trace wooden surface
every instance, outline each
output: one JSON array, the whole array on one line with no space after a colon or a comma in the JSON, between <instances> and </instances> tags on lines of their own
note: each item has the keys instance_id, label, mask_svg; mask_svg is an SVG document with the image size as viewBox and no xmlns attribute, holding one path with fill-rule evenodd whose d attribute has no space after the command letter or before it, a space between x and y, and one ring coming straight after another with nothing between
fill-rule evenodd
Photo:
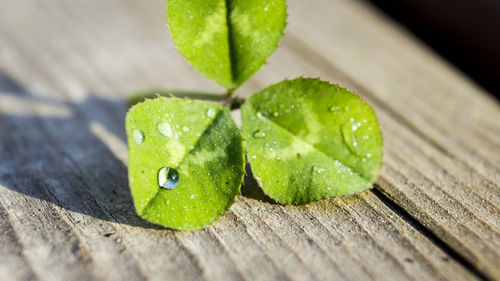
<instances>
[{"instance_id":1,"label":"wooden surface","mask_svg":"<svg viewBox=\"0 0 500 281\"><path fill-rule=\"evenodd\" d=\"M289 25L281 47L265 67L239 91L244 97L282 79L303 75L332 81L357 92L373 105L379 117L385 139L385 158L381 175L374 188L358 195L326 200L301 207L276 205L265 199L250 177L228 213L206 230L186 233L165 230L141 221L134 213L127 181L127 152L123 125L128 93L134 90L157 88L222 92L220 88L194 71L174 49L165 25L163 1L105 0L0 0L0 280L400 280L500 280L500 112L499 103L403 29L365 2L344 0L289 0Z\"/></svg>"}]
</instances>

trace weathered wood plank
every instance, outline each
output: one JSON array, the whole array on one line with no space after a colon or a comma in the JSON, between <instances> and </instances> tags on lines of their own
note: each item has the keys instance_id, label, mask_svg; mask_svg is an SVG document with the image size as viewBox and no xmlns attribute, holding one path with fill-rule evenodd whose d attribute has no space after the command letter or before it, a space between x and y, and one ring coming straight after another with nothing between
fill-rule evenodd
<instances>
[{"instance_id":1,"label":"weathered wood plank","mask_svg":"<svg viewBox=\"0 0 500 281\"><path fill-rule=\"evenodd\" d=\"M381 187L414 216L422 220L425 226L439 233L455 250L471 260L473 264L493 277L498 278L500 274L498 267L500 232L499 200L500 190L497 183L500 175L498 168L500 144L498 130L494 120L500 119L500 111L497 103L450 67L437 61L428 51L408 39L396 28L388 24L369 9L352 1L316 2L301 6L300 15L316 15L312 17L298 17L300 21L290 24L289 37L285 39L280 66L284 69L298 73L306 68L311 73L334 80L355 89L375 106L380 117L386 138L386 159L382 177ZM386 187L386 183L398 178L393 169L406 177L405 181ZM335 24L321 24L328 15L334 19ZM357 27L346 40L342 40L346 30L350 30ZM272 74L264 72L261 76L268 80L274 79ZM300 66L292 65L298 57L303 59Z\"/></svg>"},{"instance_id":2,"label":"weathered wood plank","mask_svg":"<svg viewBox=\"0 0 500 281\"><path fill-rule=\"evenodd\" d=\"M250 184L245 188L250 195L239 197L229 213L208 229L199 232L181 233L160 229L141 221L133 212L126 176L126 148L123 127L126 93L138 88L180 88L207 91L222 91L217 86L195 73L174 50L163 21L163 3L109 0L103 1L5 1L0 2L0 14L0 122L0 201L2 213L0 250L13 257L6 261L0 260L0 275L23 279L58 280L121 280L125 279L246 280L330 280L334 278L348 280L474 280L483 276L466 268L452 253L436 244L402 215L395 212L370 191L354 196L328 200L302 207L284 207L261 201ZM307 40L320 43L312 49L326 62L318 63L307 51L298 47L301 21L311 10L297 1L290 1L290 39L286 39L282 48L267 67L242 89L242 93L250 93L292 74L317 74L356 89L376 105L386 138L387 156L379 186L399 204L478 268L496 278L495 261L487 258L498 258L498 212L497 160L484 159L486 149L473 147L482 143L480 137L466 141L458 132L447 136L438 129L452 117L430 116L433 111L421 108L425 103L438 101L426 93L423 101L405 105L403 98L387 105L386 100L400 84L385 92L382 84L374 91L354 77L366 78L366 73L357 74L364 65L358 61L371 53L363 54L360 47L333 70L324 51L334 45L328 40L311 35ZM452 114L452 105L470 104L466 112L482 125L469 128L473 122L461 120L456 126L459 133L471 128L485 137L488 148L495 149L497 137L498 125L483 118L482 109L489 114L498 114L478 90L460 97L442 114ZM380 18L357 4L337 0L335 9L361 21L380 22ZM336 35L344 40L350 40L349 33L366 33L365 26L350 25L351 19L332 22L350 32ZM416 51L415 55L424 55L431 63L433 75L450 72L425 51ZM403 111L412 109L418 117L417 122L411 118L402 123L398 118ZM402 34L390 30L389 37L404 41L404 47L415 48ZM340 45L334 55L340 57L353 45ZM414 88L414 80L405 75L396 78ZM461 140L443 151L444 143L449 140ZM423 134L421 128L433 124L431 133ZM440 98L445 99L450 91L443 81L444 93ZM461 77L451 74L451 78L468 85ZM460 211L471 217L465 219L456 216ZM443 212L451 212L455 217L442 217ZM379 49L388 42L375 41ZM324 20L332 20L331 16L321 15ZM424 71L414 67L408 72ZM393 27L381 26L384 31Z\"/></svg>"}]
</instances>

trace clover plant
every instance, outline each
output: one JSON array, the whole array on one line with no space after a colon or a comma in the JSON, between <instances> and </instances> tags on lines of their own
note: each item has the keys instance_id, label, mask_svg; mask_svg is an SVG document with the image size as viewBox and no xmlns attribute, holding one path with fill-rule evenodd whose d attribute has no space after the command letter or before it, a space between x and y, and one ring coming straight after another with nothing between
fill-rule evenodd
<instances>
[{"instance_id":1,"label":"clover plant","mask_svg":"<svg viewBox=\"0 0 500 281\"><path fill-rule=\"evenodd\" d=\"M189 230L202 228L214 222L230 208L240 190L245 172L245 153L255 178L264 192L279 204L304 204L331 197L359 192L370 187L376 178L382 163L382 137L376 116L371 107L355 94L339 86L316 79L301 78L280 82L257 93L246 100L241 107L242 123L241 132L230 115L230 108L240 106L235 90L254 74L277 48L286 24L286 0L169 0L167 4L167 18L173 40L179 51L192 66L227 89L225 98L207 101L160 96L137 103L127 112L126 129L129 148L129 183L136 211L143 219L172 229Z\"/></svg>"}]
</instances>

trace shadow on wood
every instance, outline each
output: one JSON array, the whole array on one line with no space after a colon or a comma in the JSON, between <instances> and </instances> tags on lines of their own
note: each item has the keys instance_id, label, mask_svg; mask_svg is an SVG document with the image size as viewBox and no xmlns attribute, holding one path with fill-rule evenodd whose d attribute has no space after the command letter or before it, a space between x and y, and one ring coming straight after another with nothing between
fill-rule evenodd
<instances>
[{"instance_id":1,"label":"shadow on wood","mask_svg":"<svg viewBox=\"0 0 500 281\"><path fill-rule=\"evenodd\" d=\"M4 73L0 73L0 99L7 103L14 100L12 107L17 104L28 105L33 100L66 109L68 114L52 112L29 112L0 114L0 130L5 133L0 134L0 140L3 144L4 151L0 151L3 161L0 166L0 184L14 191L49 202L68 210L88 215L103 220L147 228L161 228L141 220L135 213L132 199L128 187L126 166L93 131L90 127L95 125L115 136L124 144L126 140L123 128L126 105L123 100L103 99L91 94L82 103L70 103L38 96L22 88L19 84Z\"/></svg>"},{"instance_id":2,"label":"shadow on wood","mask_svg":"<svg viewBox=\"0 0 500 281\"><path fill-rule=\"evenodd\" d=\"M10 136L4 135L0 136L0 141L11 149L1 152L2 158L8 160L1 164L0 177L0 184L14 191L49 202L67 210L84 214L103 220L147 228L165 229L144 221L136 215L131 195L128 187L127 170L123 160L119 159L111 149L114 143L104 143L99 134L104 134L106 139L115 139L115 145L126 145L126 138L123 124L128 105L123 99L105 99L91 93L85 100L79 103L72 103L40 96L29 92L13 79L0 71L0 98L15 107L24 107L34 101L48 105L47 110L27 112L9 112L0 114L0 129L4 132L9 132ZM248 163L245 178L241 190L243 196L268 203L276 204L273 200L265 195L254 178Z\"/></svg>"}]
</instances>

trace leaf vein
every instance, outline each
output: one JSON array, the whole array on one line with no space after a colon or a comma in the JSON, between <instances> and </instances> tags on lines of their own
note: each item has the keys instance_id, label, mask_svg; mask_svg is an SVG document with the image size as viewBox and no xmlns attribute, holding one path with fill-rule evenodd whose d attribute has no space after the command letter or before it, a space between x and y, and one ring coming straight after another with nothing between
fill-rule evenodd
<instances>
[{"instance_id":1,"label":"leaf vein","mask_svg":"<svg viewBox=\"0 0 500 281\"><path fill-rule=\"evenodd\" d=\"M200 141L214 124L217 119L219 119L222 114L224 110L225 109L220 109L217 114L203 131L192 146L184 155L181 159L178 166L180 166L183 162L187 155L189 155L197 146ZM142 210L141 214L142 216L151 205L158 195L161 189L162 188L158 188L154 194L150 199L147 204Z\"/></svg>"},{"instance_id":2,"label":"leaf vein","mask_svg":"<svg viewBox=\"0 0 500 281\"><path fill-rule=\"evenodd\" d=\"M266 117L260 117L262 118L257 117L260 119L265 122L267 122L273 125L274 125L293 137L293 138L306 145L312 148L318 152L322 155L331 160L339 162L340 164L354 173L362 179L367 181L371 183L371 181L363 176L359 172L348 166L342 162L328 155L328 154L312 144L309 143L298 136L292 133L288 128L284 127L277 123Z\"/></svg>"}]
</instances>

